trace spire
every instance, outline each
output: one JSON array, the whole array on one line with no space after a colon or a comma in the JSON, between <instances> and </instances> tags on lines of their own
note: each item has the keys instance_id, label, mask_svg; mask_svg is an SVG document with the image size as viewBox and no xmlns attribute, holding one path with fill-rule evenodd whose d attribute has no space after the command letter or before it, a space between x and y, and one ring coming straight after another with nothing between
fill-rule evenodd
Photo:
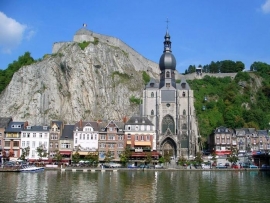
<instances>
[{"instance_id":1,"label":"spire","mask_svg":"<svg viewBox=\"0 0 270 203\"><path fill-rule=\"evenodd\" d=\"M167 28L166 33L164 39L165 39L164 44L164 52L163 50L164 54L166 52L171 52L171 44L170 37L168 29L168 24L169 22L168 17L166 23L167 21Z\"/></svg>"}]
</instances>

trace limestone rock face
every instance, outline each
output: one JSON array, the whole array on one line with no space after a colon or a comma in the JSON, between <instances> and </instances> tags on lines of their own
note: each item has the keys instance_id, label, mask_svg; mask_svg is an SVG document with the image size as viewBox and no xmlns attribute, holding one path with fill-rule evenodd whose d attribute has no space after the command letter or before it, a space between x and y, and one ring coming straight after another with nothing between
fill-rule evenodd
<instances>
[{"instance_id":1,"label":"limestone rock face","mask_svg":"<svg viewBox=\"0 0 270 203\"><path fill-rule=\"evenodd\" d=\"M159 78L159 70L158 65L153 62L146 59L134 51L129 52L130 48L122 42L121 46L112 46L107 39L100 37L94 36L96 41L90 43L86 48L82 50L77 42L70 42L55 44L53 54L47 57L42 61L22 68L15 73L10 83L0 96L0 116L12 116L15 121L27 121L32 125L42 125L49 124L51 120L61 120L71 124L76 122L81 119L86 120L109 119L121 120L125 116L129 116L139 113L139 105L134 103L130 102L130 97L141 98L144 87L144 82L142 78L142 71L146 71L152 78Z\"/></svg>"}]
</instances>

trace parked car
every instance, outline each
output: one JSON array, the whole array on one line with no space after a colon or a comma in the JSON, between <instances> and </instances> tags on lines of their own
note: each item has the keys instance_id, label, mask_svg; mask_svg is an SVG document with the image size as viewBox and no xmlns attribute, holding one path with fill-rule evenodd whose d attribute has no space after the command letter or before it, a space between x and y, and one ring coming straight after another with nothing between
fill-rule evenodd
<instances>
[{"instance_id":1,"label":"parked car","mask_svg":"<svg viewBox=\"0 0 270 203\"><path fill-rule=\"evenodd\" d=\"M216 167L216 168L220 169L224 169L228 167L224 165L226 164L218 163Z\"/></svg>"},{"instance_id":2,"label":"parked car","mask_svg":"<svg viewBox=\"0 0 270 203\"><path fill-rule=\"evenodd\" d=\"M129 168L139 168L134 164L130 164L126 167Z\"/></svg>"},{"instance_id":3,"label":"parked car","mask_svg":"<svg viewBox=\"0 0 270 203\"><path fill-rule=\"evenodd\" d=\"M232 164L231 168L238 169L240 168L240 166L236 164Z\"/></svg>"},{"instance_id":4,"label":"parked car","mask_svg":"<svg viewBox=\"0 0 270 203\"><path fill-rule=\"evenodd\" d=\"M229 163L225 163L225 165L227 168L231 165Z\"/></svg>"},{"instance_id":5,"label":"parked car","mask_svg":"<svg viewBox=\"0 0 270 203\"><path fill-rule=\"evenodd\" d=\"M258 168L258 166L252 164L248 167L251 168Z\"/></svg>"},{"instance_id":6,"label":"parked car","mask_svg":"<svg viewBox=\"0 0 270 203\"><path fill-rule=\"evenodd\" d=\"M264 169L270 169L270 166L265 164L262 164L261 168Z\"/></svg>"},{"instance_id":7,"label":"parked car","mask_svg":"<svg viewBox=\"0 0 270 203\"><path fill-rule=\"evenodd\" d=\"M201 164L202 169L210 169L212 167L208 164L203 164L205 163Z\"/></svg>"},{"instance_id":8,"label":"parked car","mask_svg":"<svg viewBox=\"0 0 270 203\"><path fill-rule=\"evenodd\" d=\"M116 163L110 162L112 163L108 163L104 164L104 167L107 168L120 168L121 166L121 164L117 163Z\"/></svg>"},{"instance_id":9,"label":"parked car","mask_svg":"<svg viewBox=\"0 0 270 203\"><path fill-rule=\"evenodd\" d=\"M164 167L161 165L155 165L155 169L162 169Z\"/></svg>"},{"instance_id":10,"label":"parked car","mask_svg":"<svg viewBox=\"0 0 270 203\"><path fill-rule=\"evenodd\" d=\"M140 167L138 168L143 168L141 169L145 168L149 169L151 167L148 165L142 164L138 166Z\"/></svg>"}]
</instances>

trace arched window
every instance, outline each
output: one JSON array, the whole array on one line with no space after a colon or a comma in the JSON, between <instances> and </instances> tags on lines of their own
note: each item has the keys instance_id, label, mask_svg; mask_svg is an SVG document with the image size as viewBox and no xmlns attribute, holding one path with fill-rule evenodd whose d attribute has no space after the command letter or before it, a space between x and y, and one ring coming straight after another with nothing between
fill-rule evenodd
<instances>
[{"instance_id":1,"label":"arched window","mask_svg":"<svg viewBox=\"0 0 270 203\"><path fill-rule=\"evenodd\" d=\"M185 92L184 93L183 91L182 96L185 97Z\"/></svg>"},{"instance_id":2,"label":"arched window","mask_svg":"<svg viewBox=\"0 0 270 203\"><path fill-rule=\"evenodd\" d=\"M183 110L183 115L186 115L186 110Z\"/></svg>"},{"instance_id":3,"label":"arched window","mask_svg":"<svg viewBox=\"0 0 270 203\"><path fill-rule=\"evenodd\" d=\"M182 125L182 129L187 129L187 124L185 123L183 124Z\"/></svg>"},{"instance_id":4,"label":"arched window","mask_svg":"<svg viewBox=\"0 0 270 203\"><path fill-rule=\"evenodd\" d=\"M151 92L151 97L154 97L154 92Z\"/></svg>"},{"instance_id":5,"label":"arched window","mask_svg":"<svg viewBox=\"0 0 270 203\"><path fill-rule=\"evenodd\" d=\"M175 124L173 118L169 115L167 115L163 118L162 123L162 133L165 133L168 128L170 129L172 133L175 133Z\"/></svg>"},{"instance_id":6,"label":"arched window","mask_svg":"<svg viewBox=\"0 0 270 203\"><path fill-rule=\"evenodd\" d=\"M166 78L169 78L170 76L170 72L168 70L166 73Z\"/></svg>"},{"instance_id":7,"label":"arched window","mask_svg":"<svg viewBox=\"0 0 270 203\"><path fill-rule=\"evenodd\" d=\"M154 110L151 110L151 115L154 115Z\"/></svg>"},{"instance_id":8,"label":"arched window","mask_svg":"<svg viewBox=\"0 0 270 203\"><path fill-rule=\"evenodd\" d=\"M181 135L181 148L188 148L188 138L187 133L186 135L185 133Z\"/></svg>"}]
</instances>

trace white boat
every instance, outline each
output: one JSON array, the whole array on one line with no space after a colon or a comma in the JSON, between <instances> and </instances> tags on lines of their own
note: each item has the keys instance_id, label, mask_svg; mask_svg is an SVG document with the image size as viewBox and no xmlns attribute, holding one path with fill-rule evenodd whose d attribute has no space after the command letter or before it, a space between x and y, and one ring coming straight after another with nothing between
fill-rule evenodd
<instances>
[{"instance_id":1,"label":"white boat","mask_svg":"<svg viewBox=\"0 0 270 203\"><path fill-rule=\"evenodd\" d=\"M22 172L32 172L43 171L44 169L44 167L38 167L29 165L25 165L21 167L19 171Z\"/></svg>"}]
</instances>

